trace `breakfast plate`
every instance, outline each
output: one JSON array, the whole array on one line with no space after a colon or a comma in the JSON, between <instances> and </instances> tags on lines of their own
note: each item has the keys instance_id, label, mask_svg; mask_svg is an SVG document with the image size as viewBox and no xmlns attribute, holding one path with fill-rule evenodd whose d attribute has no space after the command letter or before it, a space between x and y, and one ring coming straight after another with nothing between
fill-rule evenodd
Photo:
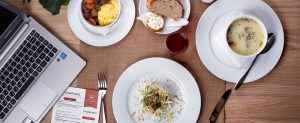
<instances>
[{"instance_id":1,"label":"breakfast plate","mask_svg":"<svg viewBox=\"0 0 300 123\"><path fill-rule=\"evenodd\" d=\"M72 30L77 37L82 41L90 45L99 47L112 45L120 41L121 40L128 34L132 27L135 19L135 6L133 1L131 0L120 0L121 6L120 14L118 15L118 19L110 26L105 29L101 29L104 31L110 31L105 35L95 32L95 29L92 29L82 22L81 6L82 0L71 0L68 6L68 18L69 24Z\"/></svg>"},{"instance_id":2,"label":"breakfast plate","mask_svg":"<svg viewBox=\"0 0 300 123\"><path fill-rule=\"evenodd\" d=\"M275 66L279 60L281 56L283 50L284 44L284 34L283 30L282 25L278 17L271 7L267 5L264 1L260 0L238 0L240 1L232 0L218 0L209 7L203 14L198 24L196 31L196 47L200 58L202 62L209 71L216 76L226 81L235 83L239 81L239 80L247 70L249 67L242 67L238 68L227 65L219 59L215 52L224 52L222 48L218 49L211 49L215 46L212 46L212 39L211 35L213 28L216 24L218 18L229 11L239 11L246 10L251 12L258 16L265 26L267 30L267 32L275 34L276 40L273 46L269 52L265 54L260 56L257 60L256 64L253 66L252 70L246 78L245 83L254 81L261 78L271 71ZM232 6L233 3L236 6Z\"/></svg>"},{"instance_id":3,"label":"breakfast plate","mask_svg":"<svg viewBox=\"0 0 300 123\"><path fill-rule=\"evenodd\" d=\"M114 89L112 100L112 104L114 115L117 121L118 122L169 122L173 123L192 122L196 122L198 118L200 112L201 104L201 98L198 86L194 78L184 67L173 61L168 59L155 57L151 58L144 59L135 63L126 69L120 76ZM164 108L162 109L158 108L160 112L156 112L155 115L148 112L148 110L140 110L143 108L143 104L147 105L148 103L142 101L148 100L139 96L139 95L145 92L145 87L149 90L149 88L160 88L158 89L153 89L162 92L167 93L171 99L169 100L176 102L170 107ZM176 99L172 99L171 97L176 97ZM167 109L164 112L163 109ZM162 95L167 95L165 94L159 94ZM141 121L140 118L144 119Z\"/></svg>"},{"instance_id":4,"label":"breakfast plate","mask_svg":"<svg viewBox=\"0 0 300 123\"><path fill-rule=\"evenodd\" d=\"M189 20L188 19L190 15L191 8L190 4L190 0L179 0L182 5L184 10L183 12L183 16L182 18ZM160 31L156 33L161 34L169 34L177 31L183 27L184 26L178 26L172 27L170 26L166 27L166 26ZM147 7L147 0L140 0L139 5L139 15L141 15L150 11ZM173 21L169 18L166 18L165 22L171 22Z\"/></svg>"}]
</instances>

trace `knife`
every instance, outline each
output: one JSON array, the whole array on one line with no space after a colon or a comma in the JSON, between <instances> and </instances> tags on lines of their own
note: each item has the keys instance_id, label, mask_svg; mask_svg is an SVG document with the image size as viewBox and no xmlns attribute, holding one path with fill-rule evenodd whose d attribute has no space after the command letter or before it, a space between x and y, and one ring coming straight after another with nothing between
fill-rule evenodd
<instances>
[{"instance_id":1,"label":"knife","mask_svg":"<svg viewBox=\"0 0 300 123\"><path fill-rule=\"evenodd\" d=\"M216 106L210 117L210 123L215 123L220 113L225 105L225 104L227 101L229 97L234 90L235 89L228 89L222 96L221 98L216 105Z\"/></svg>"}]
</instances>

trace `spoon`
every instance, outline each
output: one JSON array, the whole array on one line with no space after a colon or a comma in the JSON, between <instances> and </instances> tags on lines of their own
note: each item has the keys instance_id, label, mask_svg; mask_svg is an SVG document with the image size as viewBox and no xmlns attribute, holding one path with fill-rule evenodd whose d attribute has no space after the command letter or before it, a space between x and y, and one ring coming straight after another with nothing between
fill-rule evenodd
<instances>
[{"instance_id":1,"label":"spoon","mask_svg":"<svg viewBox=\"0 0 300 123\"><path fill-rule=\"evenodd\" d=\"M239 89L240 87L244 82L244 81L252 68L256 61L259 56L266 53L270 50L273 45L275 41L275 35L273 33L269 33L268 35L268 39L267 43L265 47L259 54L255 56L254 61L253 59L252 63L246 72L235 86L233 89L229 89L223 94L221 98L216 105L215 108L210 117L210 123L215 123L219 115L226 103L231 94L232 93Z\"/></svg>"}]
</instances>

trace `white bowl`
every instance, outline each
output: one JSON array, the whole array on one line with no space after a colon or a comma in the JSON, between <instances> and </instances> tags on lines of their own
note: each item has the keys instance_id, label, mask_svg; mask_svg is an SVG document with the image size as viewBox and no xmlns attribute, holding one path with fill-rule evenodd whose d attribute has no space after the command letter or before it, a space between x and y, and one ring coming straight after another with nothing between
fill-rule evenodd
<instances>
[{"instance_id":1,"label":"white bowl","mask_svg":"<svg viewBox=\"0 0 300 123\"><path fill-rule=\"evenodd\" d=\"M231 10L227 11L222 14L215 20L210 32L210 45L213 52L216 58L227 66L240 69L240 68L244 68L248 67L255 55L256 55L262 51L266 44L267 40L267 32L266 28L257 15L251 11L247 10L243 10L239 9L240 10ZM243 56L238 54L231 49L227 42L227 32L228 28L232 22L236 20L236 19L243 18L250 18L254 20L260 24L265 35L266 35L262 46L260 48L256 53L248 56Z\"/></svg>"},{"instance_id":2,"label":"white bowl","mask_svg":"<svg viewBox=\"0 0 300 123\"><path fill-rule=\"evenodd\" d=\"M226 29L225 33L223 34L225 38L223 41L227 41L223 44L225 44L225 48L227 48L224 50L231 50L229 51L231 54L238 55L240 57L249 57L247 58L252 57L258 55L265 47L268 39L268 35L267 30L265 26L262 22L261 20L254 16L250 15L249 15L242 13L241 15L236 17L237 18L232 19L231 22L226 25L227 28ZM229 45L227 39L227 32L230 25L236 20L240 19L242 18L246 18L251 19L258 23L262 30L264 34L264 37L262 46L254 53L250 55L241 55L232 50Z\"/></svg>"},{"instance_id":3,"label":"white bowl","mask_svg":"<svg viewBox=\"0 0 300 123\"><path fill-rule=\"evenodd\" d=\"M118 14L118 15L114 21L110 24L105 26L95 26L89 23L84 17L82 13L82 10L80 9L79 14L80 18L79 16L81 22L83 25L87 30L96 34L106 35L118 19L120 15L121 9L121 4L120 0L118 0L119 9ZM80 1L82 1L79 7L80 8L82 7L83 0Z\"/></svg>"}]
</instances>

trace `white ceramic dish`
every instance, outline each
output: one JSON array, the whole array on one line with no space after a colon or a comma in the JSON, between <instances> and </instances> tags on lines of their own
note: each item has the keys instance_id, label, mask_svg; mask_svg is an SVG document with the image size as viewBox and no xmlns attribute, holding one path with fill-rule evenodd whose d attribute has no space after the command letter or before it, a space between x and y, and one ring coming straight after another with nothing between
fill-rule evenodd
<instances>
[{"instance_id":1,"label":"white ceramic dish","mask_svg":"<svg viewBox=\"0 0 300 123\"><path fill-rule=\"evenodd\" d=\"M131 0L120 0L121 4L121 8L119 17L115 23L108 28L104 28L107 29L104 31L109 31L109 33L108 34L104 36L104 35L98 33L94 33L93 31L86 29L81 20L80 17L81 8L78 7L81 5L81 0L71 0L68 6L68 18L69 24L72 30L77 37L82 41L90 45L95 46L101 47L105 46L109 46L118 42L121 40L128 34L132 27L135 19L135 6L133 1Z\"/></svg>"},{"instance_id":2,"label":"white ceramic dish","mask_svg":"<svg viewBox=\"0 0 300 123\"><path fill-rule=\"evenodd\" d=\"M266 44L268 36L267 30L266 29L264 25L257 17L250 15L247 14L242 12L241 15L234 17L232 20L228 21L230 23L226 24L225 31L221 34L223 38L223 42L225 46L225 50L228 50L230 53L230 55L234 55L238 57L245 58L247 58L255 56L261 52L264 48ZM228 43L227 36L227 32L229 27L232 22L236 20L240 19L242 18L246 18L251 19L258 23L258 24L261 28L263 32L264 36L263 42L261 47L254 53L250 55L244 56L237 53L233 51L230 47Z\"/></svg>"},{"instance_id":3,"label":"white ceramic dish","mask_svg":"<svg viewBox=\"0 0 300 123\"><path fill-rule=\"evenodd\" d=\"M184 18L188 20L188 19L190 15L191 8L190 4L190 0L179 0L183 6L184 10L183 18ZM169 34L177 31L183 27L181 26L177 27L165 27L159 32L156 33L160 34ZM144 14L144 13L149 12L149 10L146 5L147 5L147 0L140 0L139 5L139 15ZM165 20L166 23L169 20ZM169 18L168 18L166 19L171 19Z\"/></svg>"},{"instance_id":4,"label":"white ceramic dish","mask_svg":"<svg viewBox=\"0 0 300 123\"><path fill-rule=\"evenodd\" d=\"M107 32L108 34L110 30L106 29L109 28L115 29L112 27L115 23L116 21L117 23L118 18L119 18L122 7L120 0L118 0L119 9L117 18L110 24L106 26L95 26L89 23L83 16L83 15L82 11L78 11L80 16L80 20L84 27L88 30L96 34L101 34L105 36L106 34L107 36ZM83 4L79 4L78 8L79 6L81 9L82 5ZM84 0L80 0L82 1ZM109 31L106 31L107 30Z\"/></svg>"},{"instance_id":5,"label":"white ceramic dish","mask_svg":"<svg viewBox=\"0 0 300 123\"><path fill-rule=\"evenodd\" d=\"M213 52L216 58L227 66L237 68L237 69L244 68L248 67L251 63L251 62L254 58L255 53L251 56L241 56L234 52L229 46L227 42L226 35L228 27L231 23L234 20L238 17L245 16L245 15L257 18L257 15L250 11L244 10L230 10L223 13L217 18L212 27L210 33L210 45ZM264 31L266 36L267 36L267 32L264 25L263 24ZM262 47L261 48L259 52L262 50L266 43L264 41L264 46ZM261 20L260 18L259 21ZM266 38L265 41L267 40Z\"/></svg>"},{"instance_id":6,"label":"white ceramic dish","mask_svg":"<svg viewBox=\"0 0 300 123\"><path fill-rule=\"evenodd\" d=\"M221 48L217 49L211 46L213 41L212 39L211 32L216 22L221 15L228 11L239 10L246 10L251 12L257 15L265 25L267 32L275 34L276 39L275 43L271 49L268 53L259 57L255 65L247 77L245 82L251 82L261 78L271 71L275 66L279 60L283 50L284 44L284 34L283 30L282 25L278 17L271 7L267 5L264 1L260 0L219 0L214 3L205 11L200 20L197 27L196 32L196 45L199 56L202 62L211 73L223 80L236 83L242 76L246 71L248 67L237 68L229 66L225 64L218 58L214 52L223 52Z\"/></svg>"},{"instance_id":7,"label":"white ceramic dish","mask_svg":"<svg viewBox=\"0 0 300 123\"><path fill-rule=\"evenodd\" d=\"M172 123L184 123L182 122L192 123L196 122L199 116L201 105L201 98L198 86L195 80L191 74L182 66L175 62L168 59L162 58L149 58L142 60L135 63L126 69L120 76L114 89L112 100L112 104L114 115L118 123L119 122L130 123L135 122L131 116L131 112L134 108L132 104L130 104L132 98L132 94L135 93L131 91L136 89L136 82L140 79L146 76L153 76L153 74L158 75L166 75L175 80L175 82L181 90L183 94L185 102L185 106L179 117Z\"/></svg>"}]
</instances>

